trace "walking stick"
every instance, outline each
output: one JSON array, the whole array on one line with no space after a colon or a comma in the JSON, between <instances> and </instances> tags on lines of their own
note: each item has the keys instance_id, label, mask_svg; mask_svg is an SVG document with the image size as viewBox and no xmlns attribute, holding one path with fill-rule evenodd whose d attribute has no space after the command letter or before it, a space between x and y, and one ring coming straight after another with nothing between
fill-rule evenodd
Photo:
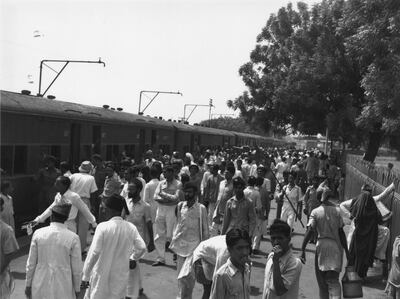
<instances>
[{"instance_id":1,"label":"walking stick","mask_svg":"<svg viewBox=\"0 0 400 299\"><path fill-rule=\"evenodd\" d=\"M305 227L301 219L301 214L299 217L297 209L294 207L292 203L289 199L286 193L287 192L283 190L283 186L282 185L278 180L275 175L273 171L271 170L272 173L275 180L279 186L282 191L284 196L285 196L291 207L295 213L296 217L296 219L299 219L299 221L303 228ZM278 203L277 210L277 219L280 219L280 216L283 204L283 201L280 200L281 203Z\"/></svg>"}]
</instances>

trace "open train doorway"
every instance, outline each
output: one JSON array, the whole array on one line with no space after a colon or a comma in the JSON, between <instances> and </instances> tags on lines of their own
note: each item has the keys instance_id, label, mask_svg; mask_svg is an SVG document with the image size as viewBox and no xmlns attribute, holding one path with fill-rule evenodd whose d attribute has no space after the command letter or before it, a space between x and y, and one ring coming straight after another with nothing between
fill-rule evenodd
<instances>
[{"instance_id":1,"label":"open train doorway","mask_svg":"<svg viewBox=\"0 0 400 299\"><path fill-rule=\"evenodd\" d=\"M70 143L70 159L71 166L73 170L76 170L80 164L80 155L81 135L81 125L76 123L72 123L74 124L71 124L70 133L70 138L71 136Z\"/></svg>"},{"instance_id":2,"label":"open train doorway","mask_svg":"<svg viewBox=\"0 0 400 299\"><path fill-rule=\"evenodd\" d=\"M101 126L95 125L97 126L93 126L92 131L92 154L100 154L101 156Z\"/></svg>"}]
</instances>

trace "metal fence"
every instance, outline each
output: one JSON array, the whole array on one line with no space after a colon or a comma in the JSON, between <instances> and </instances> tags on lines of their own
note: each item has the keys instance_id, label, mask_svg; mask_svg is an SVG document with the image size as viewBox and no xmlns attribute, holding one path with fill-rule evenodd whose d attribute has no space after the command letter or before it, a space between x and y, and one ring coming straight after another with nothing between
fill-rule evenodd
<instances>
[{"instance_id":1,"label":"metal fence","mask_svg":"<svg viewBox=\"0 0 400 299\"><path fill-rule=\"evenodd\" d=\"M351 155L346 156L346 168L345 191L345 200L352 198L360 194L361 186L366 183L372 186L374 195L381 193L381 192L394 181L395 187L395 192L394 194L383 199L382 202L393 214L389 223L390 233L390 239L387 253L388 259L391 260L392 246L395 239L400 233L400 174L396 171L388 171L387 167L378 167L373 164L363 160L359 156Z\"/></svg>"}]
</instances>

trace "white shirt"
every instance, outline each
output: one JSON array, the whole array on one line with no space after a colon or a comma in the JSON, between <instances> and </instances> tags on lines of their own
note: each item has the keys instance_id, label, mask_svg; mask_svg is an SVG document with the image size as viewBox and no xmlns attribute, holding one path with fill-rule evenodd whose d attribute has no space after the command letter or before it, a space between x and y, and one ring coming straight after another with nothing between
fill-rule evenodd
<instances>
[{"instance_id":1,"label":"white shirt","mask_svg":"<svg viewBox=\"0 0 400 299\"><path fill-rule=\"evenodd\" d=\"M193 253L193 263L200 259L204 260L208 263L214 266L211 273L205 273L206 277L211 280L216 271L224 264L225 264L230 256L226 243L226 235L219 235L201 242L196 248Z\"/></svg>"},{"instance_id":2,"label":"white shirt","mask_svg":"<svg viewBox=\"0 0 400 299\"><path fill-rule=\"evenodd\" d=\"M276 165L275 169L277 172L277 177L278 181L279 179L283 179L283 174L284 172L289 170L289 168L288 164L282 161L280 162Z\"/></svg>"},{"instance_id":3,"label":"white shirt","mask_svg":"<svg viewBox=\"0 0 400 299\"><path fill-rule=\"evenodd\" d=\"M265 178L264 177L264 181L262 185L260 186L263 188L264 188L269 192L271 192L271 181L269 179Z\"/></svg>"},{"instance_id":4,"label":"white shirt","mask_svg":"<svg viewBox=\"0 0 400 299\"><path fill-rule=\"evenodd\" d=\"M75 293L80 291L81 276L82 270L81 250L79 236L68 230L64 224L53 222L49 226L36 230L32 238L29 255L26 267L26 286L32 286L32 298L55 298L76 299Z\"/></svg>"},{"instance_id":5,"label":"white shirt","mask_svg":"<svg viewBox=\"0 0 400 299\"><path fill-rule=\"evenodd\" d=\"M249 176L252 176L257 177L257 165L256 163L252 163L250 166Z\"/></svg>"},{"instance_id":6,"label":"white shirt","mask_svg":"<svg viewBox=\"0 0 400 299\"><path fill-rule=\"evenodd\" d=\"M252 201L255 208L262 208L261 203L261 199L260 192L254 187L249 186L244 189L244 196Z\"/></svg>"},{"instance_id":7,"label":"white shirt","mask_svg":"<svg viewBox=\"0 0 400 299\"><path fill-rule=\"evenodd\" d=\"M96 299L116 299L125 298L128 283L129 269L129 261L130 257L136 260L140 259L146 251L146 247L144 242L135 226L131 223L124 220L120 217L113 217L108 221L100 223L97 228L84 265L82 281L89 281L90 288L87 289L85 298Z\"/></svg>"},{"instance_id":8,"label":"white shirt","mask_svg":"<svg viewBox=\"0 0 400 299\"><path fill-rule=\"evenodd\" d=\"M154 195L157 187L159 183L159 180L155 178L149 181L144 188L144 193L142 198L144 202L148 203L151 207L151 215L152 221L154 224L158 204L154 199Z\"/></svg>"},{"instance_id":9,"label":"white shirt","mask_svg":"<svg viewBox=\"0 0 400 299\"><path fill-rule=\"evenodd\" d=\"M91 193L93 193L98 190L97 186L96 185L94 177L87 173L75 173L70 176L71 184L70 189L74 192L75 192L82 198L90 198Z\"/></svg>"},{"instance_id":10,"label":"white shirt","mask_svg":"<svg viewBox=\"0 0 400 299\"><path fill-rule=\"evenodd\" d=\"M182 189L182 185L180 181L174 179L170 182L169 183L166 179L161 181L160 181L158 185L154 194L154 198L155 200L159 199L163 200L163 202L158 204L167 205L176 205L179 199L180 195L180 190Z\"/></svg>"},{"instance_id":11,"label":"white shirt","mask_svg":"<svg viewBox=\"0 0 400 299\"><path fill-rule=\"evenodd\" d=\"M174 252L180 256L186 257L191 255L202 239L208 239L209 233L207 214L206 208L201 204L197 202L192 206L188 208L187 202L185 201L179 203L177 209L177 219L170 247Z\"/></svg>"},{"instance_id":12,"label":"white shirt","mask_svg":"<svg viewBox=\"0 0 400 299\"><path fill-rule=\"evenodd\" d=\"M299 187L296 185L292 186L294 187L289 187L289 185L287 185L283 187L284 191L286 194L287 195L283 197L283 208L288 208L292 209L288 200L288 198L293 205L296 208L299 201L302 196L300 187Z\"/></svg>"},{"instance_id":13,"label":"white shirt","mask_svg":"<svg viewBox=\"0 0 400 299\"><path fill-rule=\"evenodd\" d=\"M42 214L36 217L34 221L43 223L49 216L50 218L52 208L56 205L67 204L72 204L71 208L67 222L75 220L77 215L78 211L80 211L87 221L95 227L96 227L96 219L90 211L88 207L82 200L78 194L68 189L62 196L58 191L53 202ZM69 229L76 232L76 226L75 229L66 223Z\"/></svg>"}]
</instances>

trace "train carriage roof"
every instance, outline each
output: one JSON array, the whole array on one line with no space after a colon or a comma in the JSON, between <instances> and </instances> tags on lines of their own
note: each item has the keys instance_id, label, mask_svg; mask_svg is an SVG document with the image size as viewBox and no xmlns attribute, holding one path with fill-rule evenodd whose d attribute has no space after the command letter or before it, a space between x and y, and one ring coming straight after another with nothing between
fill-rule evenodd
<instances>
[{"instance_id":1,"label":"train carriage roof","mask_svg":"<svg viewBox=\"0 0 400 299\"><path fill-rule=\"evenodd\" d=\"M62 101L27 95L6 91L1 91L1 102L0 106L2 112L6 112L30 115L42 115L54 117L73 119L78 119L87 121L116 123L137 124L143 126L167 127L172 128L177 124L170 122L147 116L143 116L115 110L69 102Z\"/></svg>"},{"instance_id":2,"label":"train carriage roof","mask_svg":"<svg viewBox=\"0 0 400 299\"><path fill-rule=\"evenodd\" d=\"M177 122L162 120L155 117L145 116L109 109L70 102L51 99L7 91L1 90L1 96L0 107L2 112L31 115L55 117L56 118L72 119L96 122L104 122L114 124L125 124L138 125L148 127L154 127L176 129L187 132L212 135L216 135L232 137L236 136L255 139L260 138L264 139L268 137L219 129L200 126L195 126Z\"/></svg>"},{"instance_id":3,"label":"train carriage roof","mask_svg":"<svg viewBox=\"0 0 400 299\"><path fill-rule=\"evenodd\" d=\"M192 132L203 134L208 134L228 136L235 136L232 132L218 129L199 126L193 126L177 122L161 120L157 118L153 118L149 116L143 116L135 114L92 106L63 101L50 99L6 91L1 91L1 111L29 115L35 115L48 116L60 118L77 119L81 119L87 121L98 121L114 123L121 123L137 124L143 126L154 126L168 128L176 128L181 131Z\"/></svg>"}]
</instances>

